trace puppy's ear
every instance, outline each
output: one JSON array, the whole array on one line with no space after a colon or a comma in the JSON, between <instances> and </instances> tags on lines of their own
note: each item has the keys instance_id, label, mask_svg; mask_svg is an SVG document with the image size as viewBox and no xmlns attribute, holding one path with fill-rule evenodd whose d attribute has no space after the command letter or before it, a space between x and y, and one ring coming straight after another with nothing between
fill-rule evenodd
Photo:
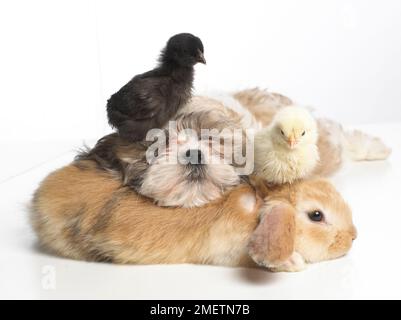
<instances>
[{"instance_id":1,"label":"puppy's ear","mask_svg":"<svg viewBox=\"0 0 401 320\"><path fill-rule=\"evenodd\" d=\"M248 247L250 256L258 264L270 268L274 268L286 262L292 255L294 251L295 233L295 210L291 205L284 202L275 201L262 209L261 218L259 224L252 235Z\"/></svg>"},{"instance_id":2,"label":"puppy's ear","mask_svg":"<svg viewBox=\"0 0 401 320\"><path fill-rule=\"evenodd\" d=\"M123 184L132 188L138 191L141 187L143 182L144 176L149 166L145 159L145 161L139 160L141 161L139 161L135 163L124 163L123 166Z\"/></svg>"},{"instance_id":3,"label":"puppy's ear","mask_svg":"<svg viewBox=\"0 0 401 320\"><path fill-rule=\"evenodd\" d=\"M135 190L138 190L141 186L146 172L149 167L146 157L146 151L149 145L145 142L141 142L139 143L132 144L125 146L120 146L116 151L117 156L120 162L123 179L123 185L129 186Z\"/></svg>"}]
</instances>

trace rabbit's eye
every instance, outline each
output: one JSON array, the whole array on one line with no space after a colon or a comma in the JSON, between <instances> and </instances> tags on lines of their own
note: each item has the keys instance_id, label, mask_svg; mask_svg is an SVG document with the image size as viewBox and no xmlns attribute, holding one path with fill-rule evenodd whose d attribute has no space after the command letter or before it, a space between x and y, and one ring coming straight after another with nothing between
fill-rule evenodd
<instances>
[{"instance_id":1,"label":"rabbit's eye","mask_svg":"<svg viewBox=\"0 0 401 320\"><path fill-rule=\"evenodd\" d=\"M322 212L317 210L310 212L308 214L309 219L314 222L319 222L323 221L324 216Z\"/></svg>"}]
</instances>

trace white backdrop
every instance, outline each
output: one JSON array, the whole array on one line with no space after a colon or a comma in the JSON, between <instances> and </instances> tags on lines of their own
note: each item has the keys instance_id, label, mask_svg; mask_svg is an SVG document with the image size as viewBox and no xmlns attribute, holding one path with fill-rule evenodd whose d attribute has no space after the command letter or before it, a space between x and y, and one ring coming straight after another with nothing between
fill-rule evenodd
<instances>
[{"instance_id":1,"label":"white backdrop","mask_svg":"<svg viewBox=\"0 0 401 320\"><path fill-rule=\"evenodd\" d=\"M107 98L135 75L153 67L159 51L171 35L180 32L191 32L201 37L205 46L205 54L208 64L197 68L195 87L197 91L214 90L232 90L255 86L265 87L286 94L300 103L314 106L323 114L346 123L361 123L401 121L401 0L312 0L180 1L176 0L114 1L74 0L0 1L0 77L1 119L0 140L41 140L97 138L108 131L105 108Z\"/></svg>"}]
</instances>

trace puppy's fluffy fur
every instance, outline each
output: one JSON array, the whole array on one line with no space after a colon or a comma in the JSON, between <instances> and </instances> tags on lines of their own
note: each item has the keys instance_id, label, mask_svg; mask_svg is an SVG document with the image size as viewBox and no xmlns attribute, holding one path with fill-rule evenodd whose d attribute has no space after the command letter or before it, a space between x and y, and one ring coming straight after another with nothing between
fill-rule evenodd
<instances>
[{"instance_id":1,"label":"puppy's fluffy fur","mask_svg":"<svg viewBox=\"0 0 401 320\"><path fill-rule=\"evenodd\" d=\"M274 271L297 271L305 268L305 262L315 262L339 257L347 253L356 235L349 207L329 182L320 179L303 181L270 189L262 181L256 180L254 184L256 189L247 184L241 184L226 194L219 200L199 208L165 208L157 206L121 183L112 173L99 169L94 161L81 160L52 173L42 182L33 199L31 220L40 242L43 247L59 255L70 258L94 261L109 261L117 263L153 264L158 263L190 263L235 266L265 266ZM319 210L324 213L325 221L319 223L308 220L308 212Z\"/></svg>"},{"instance_id":2,"label":"puppy's fluffy fur","mask_svg":"<svg viewBox=\"0 0 401 320\"><path fill-rule=\"evenodd\" d=\"M240 183L240 175L235 171L236 164L222 161L225 157L223 145L225 135L224 130L242 129L239 125L221 111L211 109L206 111L191 112L179 115L176 119L177 126L172 132L165 130L164 135L168 138L166 146L156 150L155 159L147 159L146 154L153 142L141 142L131 143L122 139L116 134L106 136L99 140L94 149L83 151L76 160L94 160L100 168L112 171L115 176L120 176L126 186L130 186L140 194L153 199L159 206L170 206L191 207L200 206L219 198L228 190ZM198 153L205 161L199 164L186 162L187 152ZM241 152L247 138L244 134L240 142L233 142L232 153ZM215 129L215 136L202 137L202 129ZM186 129L192 129L192 134L187 133ZM217 143L211 144L209 138L211 138Z\"/></svg>"}]
</instances>

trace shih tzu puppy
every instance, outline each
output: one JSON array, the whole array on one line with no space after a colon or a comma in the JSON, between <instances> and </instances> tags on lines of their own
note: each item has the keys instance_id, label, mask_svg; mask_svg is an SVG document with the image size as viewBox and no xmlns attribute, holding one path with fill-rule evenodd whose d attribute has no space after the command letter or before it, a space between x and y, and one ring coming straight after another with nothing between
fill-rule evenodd
<instances>
[{"instance_id":1,"label":"shih tzu puppy","mask_svg":"<svg viewBox=\"0 0 401 320\"><path fill-rule=\"evenodd\" d=\"M191 112L179 115L167 128L154 130L148 134L148 141L136 142L131 142L121 139L117 133L106 136L99 140L93 149L81 152L77 158L77 165L86 163L78 160L94 160L101 169L113 172L115 176L122 179L124 184L131 187L140 194L152 199L158 206L198 207L220 198L227 191L240 183L246 163L246 146L249 140L245 133L237 123L226 116L226 114L218 110L206 110L208 111Z\"/></svg>"}]
</instances>

